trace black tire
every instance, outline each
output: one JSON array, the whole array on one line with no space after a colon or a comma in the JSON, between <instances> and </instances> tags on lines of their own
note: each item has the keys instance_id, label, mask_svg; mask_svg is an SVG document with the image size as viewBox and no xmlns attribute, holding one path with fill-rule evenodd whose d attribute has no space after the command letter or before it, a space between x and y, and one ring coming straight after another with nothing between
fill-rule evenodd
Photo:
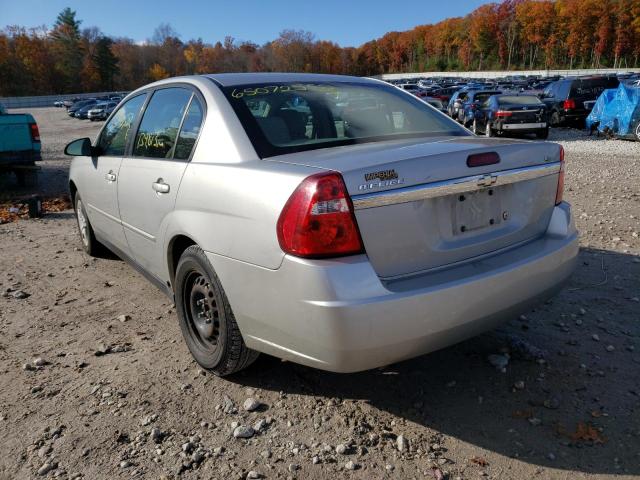
<instances>
[{"instance_id":1,"label":"black tire","mask_svg":"<svg viewBox=\"0 0 640 480\"><path fill-rule=\"evenodd\" d=\"M76 193L74 200L74 206L82 247L86 254L93 257L98 257L103 255L105 248L96 238L79 193Z\"/></svg>"},{"instance_id":2,"label":"black tire","mask_svg":"<svg viewBox=\"0 0 640 480\"><path fill-rule=\"evenodd\" d=\"M38 184L38 176L36 170L17 170L15 172L17 180L18 185L22 187L36 187Z\"/></svg>"},{"instance_id":3,"label":"black tire","mask_svg":"<svg viewBox=\"0 0 640 480\"><path fill-rule=\"evenodd\" d=\"M635 134L636 140L640 141L640 122L636 125Z\"/></svg>"},{"instance_id":4,"label":"black tire","mask_svg":"<svg viewBox=\"0 0 640 480\"><path fill-rule=\"evenodd\" d=\"M553 111L550 117L550 118L549 122L552 127L556 127L560 126L560 116L558 112L557 111Z\"/></svg>"},{"instance_id":5,"label":"black tire","mask_svg":"<svg viewBox=\"0 0 640 480\"><path fill-rule=\"evenodd\" d=\"M538 139L545 140L548 138L549 133L549 129L547 126L546 128L536 131L535 134Z\"/></svg>"},{"instance_id":6,"label":"black tire","mask_svg":"<svg viewBox=\"0 0 640 480\"><path fill-rule=\"evenodd\" d=\"M477 121L474 117L473 123L472 121L471 129L474 134L477 135L479 134L477 122Z\"/></svg>"},{"instance_id":7,"label":"black tire","mask_svg":"<svg viewBox=\"0 0 640 480\"><path fill-rule=\"evenodd\" d=\"M244 342L227 298L220 281L202 249L196 245L186 248L180 259L176 271L174 286L176 306L180 327L187 346L197 363L205 369L219 376L230 375L247 367L257 359L259 352L249 349Z\"/></svg>"}]
</instances>

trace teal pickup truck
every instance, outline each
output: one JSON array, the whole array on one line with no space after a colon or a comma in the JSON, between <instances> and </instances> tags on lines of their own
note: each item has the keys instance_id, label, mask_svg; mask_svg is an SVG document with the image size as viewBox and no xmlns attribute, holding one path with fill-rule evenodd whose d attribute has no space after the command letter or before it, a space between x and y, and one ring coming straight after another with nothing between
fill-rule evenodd
<instances>
[{"instance_id":1,"label":"teal pickup truck","mask_svg":"<svg viewBox=\"0 0 640 480\"><path fill-rule=\"evenodd\" d=\"M9 114L0 104L0 173L15 173L20 186L35 186L37 182L37 171L36 162L41 161L41 144L39 130L36 122L31 114Z\"/></svg>"}]
</instances>

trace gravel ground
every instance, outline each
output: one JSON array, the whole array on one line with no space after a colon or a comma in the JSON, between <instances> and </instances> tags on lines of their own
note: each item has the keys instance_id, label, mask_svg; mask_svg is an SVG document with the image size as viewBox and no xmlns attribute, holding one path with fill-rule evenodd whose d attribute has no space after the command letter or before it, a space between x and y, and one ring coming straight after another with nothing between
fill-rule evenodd
<instances>
[{"instance_id":1,"label":"gravel ground","mask_svg":"<svg viewBox=\"0 0 640 480\"><path fill-rule=\"evenodd\" d=\"M263 356L250 369L225 380L203 373L193 361L183 343L172 304L142 277L117 258L91 259L80 250L73 214L69 211L0 226L0 372L0 479L60 478L65 479L163 478L208 479L282 478L555 479L639 478L640 471L640 143L594 139L574 130L557 130L550 137L565 146L568 165L565 197L572 203L581 235L580 264L571 282L557 297L490 332L458 345L401 364L353 375L330 374ZM95 133L100 125L68 118L61 109L35 110L46 150L41 180L48 194L63 190L68 163L60 153L67 140Z\"/></svg>"}]
</instances>

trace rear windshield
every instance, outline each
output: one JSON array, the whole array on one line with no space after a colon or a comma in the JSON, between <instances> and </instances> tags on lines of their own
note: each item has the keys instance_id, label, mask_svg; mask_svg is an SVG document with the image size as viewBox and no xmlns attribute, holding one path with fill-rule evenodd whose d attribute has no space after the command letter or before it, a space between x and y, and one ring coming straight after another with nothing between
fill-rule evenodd
<instances>
[{"instance_id":1,"label":"rear windshield","mask_svg":"<svg viewBox=\"0 0 640 480\"><path fill-rule=\"evenodd\" d=\"M506 105L508 104L513 105L521 105L525 106L527 105L538 106L542 103L537 97L533 96L526 96L506 96L498 97L498 105Z\"/></svg>"},{"instance_id":2,"label":"rear windshield","mask_svg":"<svg viewBox=\"0 0 640 480\"><path fill-rule=\"evenodd\" d=\"M429 108L426 104L392 86L342 82L320 82L316 83L287 83L221 87L239 118L258 154L263 158L293 152L344 145L397 139L439 136L466 136L470 134L455 122Z\"/></svg>"},{"instance_id":3,"label":"rear windshield","mask_svg":"<svg viewBox=\"0 0 640 480\"><path fill-rule=\"evenodd\" d=\"M574 98L591 99L596 99L605 89L616 88L620 84L616 77L603 77L605 78L584 79L580 79L574 82L573 83L571 89L570 96Z\"/></svg>"},{"instance_id":4,"label":"rear windshield","mask_svg":"<svg viewBox=\"0 0 640 480\"><path fill-rule=\"evenodd\" d=\"M501 92L481 92L479 93L475 93L474 98L473 96L473 101L476 102L482 103L489 99L489 97L490 97L499 93Z\"/></svg>"}]
</instances>

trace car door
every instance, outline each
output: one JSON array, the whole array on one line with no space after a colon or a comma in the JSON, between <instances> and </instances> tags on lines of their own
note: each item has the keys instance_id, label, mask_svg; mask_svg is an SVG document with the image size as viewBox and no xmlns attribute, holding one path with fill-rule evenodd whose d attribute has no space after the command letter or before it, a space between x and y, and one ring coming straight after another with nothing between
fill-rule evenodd
<instances>
[{"instance_id":1,"label":"car door","mask_svg":"<svg viewBox=\"0 0 640 480\"><path fill-rule=\"evenodd\" d=\"M192 153L204 116L204 101L200 95L189 87L172 86L155 90L143 113L129 154L124 158L120 171L120 182L118 188L118 203L125 236L134 260L149 273L161 278L166 265L163 249L163 236L170 214L173 210L180 183Z\"/></svg>"},{"instance_id":2,"label":"car door","mask_svg":"<svg viewBox=\"0 0 640 480\"><path fill-rule=\"evenodd\" d=\"M117 194L119 170L130 135L130 131L136 120L147 95L141 94L126 101L103 127L96 143L100 155L90 159L91 163L86 174L86 187L82 187L80 192L87 208L87 212L93 228L100 239L125 252L127 251L127 245L119 216Z\"/></svg>"}]
</instances>

